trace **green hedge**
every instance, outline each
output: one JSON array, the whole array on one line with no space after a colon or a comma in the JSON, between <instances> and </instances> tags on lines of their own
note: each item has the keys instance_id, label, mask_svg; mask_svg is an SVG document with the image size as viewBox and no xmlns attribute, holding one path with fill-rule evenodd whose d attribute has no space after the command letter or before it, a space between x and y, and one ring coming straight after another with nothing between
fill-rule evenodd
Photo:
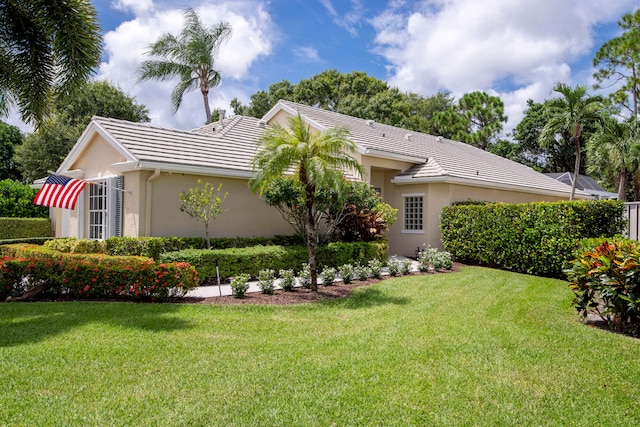
<instances>
[{"instance_id":1,"label":"green hedge","mask_svg":"<svg viewBox=\"0 0 640 427\"><path fill-rule=\"evenodd\" d=\"M531 274L561 277L563 267L574 255L580 239L589 237L612 236L621 232L624 225L623 214L623 203L615 200L592 201L543 202L522 204L507 204L499 203L483 205L464 205L445 207L441 214L441 228L444 247L459 261L469 263L494 267Z\"/></svg>"},{"instance_id":2,"label":"green hedge","mask_svg":"<svg viewBox=\"0 0 640 427\"><path fill-rule=\"evenodd\" d=\"M66 238L56 239L45 243L45 247L68 253L102 253L112 255L145 256L157 259L164 253L179 251L185 249L206 249L206 239L198 237L112 237L103 241L90 240L86 239ZM240 238L214 238L210 239L212 249L239 248L260 245L277 245L288 246L300 244L301 238L297 236L276 236L270 238L262 237Z\"/></svg>"},{"instance_id":3,"label":"green hedge","mask_svg":"<svg viewBox=\"0 0 640 427\"><path fill-rule=\"evenodd\" d=\"M130 257L89 254L66 254L39 246L21 244L0 246L0 298L4 299L8 296L18 296L43 282L49 282L48 294L68 294L78 298L114 298L138 300L143 299L155 300L175 296L181 296L197 285L197 274L194 268L186 263L157 263L147 257ZM22 278L29 278L27 283Z\"/></svg>"},{"instance_id":4,"label":"green hedge","mask_svg":"<svg viewBox=\"0 0 640 427\"><path fill-rule=\"evenodd\" d=\"M39 237L48 237L53 236L53 232L50 218L14 218L0 217L0 240L11 239L17 239Z\"/></svg>"},{"instance_id":5,"label":"green hedge","mask_svg":"<svg viewBox=\"0 0 640 427\"><path fill-rule=\"evenodd\" d=\"M201 283L206 283L216 279L216 260L218 264L219 273L222 280L245 273L256 279L260 270L268 268L278 271L282 269L292 269L297 272L308 259L308 252L306 246L277 246L256 246L244 248L238 248L207 250L197 250L191 249L175 252L166 253L160 256L160 260L164 262L187 262L196 268ZM386 262L388 250L388 245L386 241L377 242L331 243L326 246L318 247L317 260L319 267L337 267L346 263L366 263L373 258Z\"/></svg>"}]
</instances>

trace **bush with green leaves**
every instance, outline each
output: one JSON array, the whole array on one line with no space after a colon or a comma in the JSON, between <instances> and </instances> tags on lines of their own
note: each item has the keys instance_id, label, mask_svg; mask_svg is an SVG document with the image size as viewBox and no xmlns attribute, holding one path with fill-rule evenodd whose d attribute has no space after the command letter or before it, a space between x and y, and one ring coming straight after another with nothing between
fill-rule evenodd
<instances>
[{"instance_id":1,"label":"bush with green leaves","mask_svg":"<svg viewBox=\"0 0 640 427\"><path fill-rule=\"evenodd\" d=\"M280 278L279 286L285 291L288 292L293 290L295 285L295 277L293 269L281 269L278 274Z\"/></svg>"},{"instance_id":2,"label":"bush with green leaves","mask_svg":"<svg viewBox=\"0 0 640 427\"><path fill-rule=\"evenodd\" d=\"M323 285L325 286L329 286L333 285L334 281L336 278L336 269L332 267L325 267L321 272L319 276Z\"/></svg>"},{"instance_id":3,"label":"bush with green leaves","mask_svg":"<svg viewBox=\"0 0 640 427\"><path fill-rule=\"evenodd\" d=\"M338 268L338 273L344 284L350 284L352 281L355 275L354 268L351 264L344 264Z\"/></svg>"},{"instance_id":4,"label":"bush with green leaves","mask_svg":"<svg viewBox=\"0 0 640 427\"><path fill-rule=\"evenodd\" d=\"M370 268L366 265L361 264L354 267L354 272L357 277L359 281L364 281L371 277L371 272Z\"/></svg>"},{"instance_id":5,"label":"bush with green leaves","mask_svg":"<svg viewBox=\"0 0 640 427\"><path fill-rule=\"evenodd\" d=\"M640 337L640 243L627 241L612 241L603 243L580 255L565 272L570 282L570 287L575 295L573 303L579 313L585 317L591 313L598 315L614 329L637 337Z\"/></svg>"},{"instance_id":6,"label":"bush with green leaves","mask_svg":"<svg viewBox=\"0 0 640 427\"><path fill-rule=\"evenodd\" d=\"M51 221L49 218L0 218L0 240L5 240L31 238L36 238L53 237L53 231Z\"/></svg>"},{"instance_id":7,"label":"bush with green leaves","mask_svg":"<svg viewBox=\"0 0 640 427\"><path fill-rule=\"evenodd\" d=\"M368 262L368 266L370 274L370 276L376 279L381 279L382 277L382 273L384 265L383 262L378 259L373 259Z\"/></svg>"},{"instance_id":8,"label":"bush with green leaves","mask_svg":"<svg viewBox=\"0 0 640 427\"><path fill-rule=\"evenodd\" d=\"M197 286L197 273L188 263L157 263L147 257L133 257L111 256L100 254L66 254L39 246L22 244L0 246L2 260L0 268L0 294L7 294L17 296L25 291L25 285L30 289L44 282L48 283L48 293L57 295L65 293L80 298L106 298L145 299L155 300L182 296L190 289Z\"/></svg>"},{"instance_id":9,"label":"bush with green leaves","mask_svg":"<svg viewBox=\"0 0 640 427\"><path fill-rule=\"evenodd\" d=\"M418 257L418 268L420 272L439 271L443 269L451 269L453 265L451 254L446 251L441 251L426 244L424 248L420 253Z\"/></svg>"},{"instance_id":10,"label":"bush with green leaves","mask_svg":"<svg viewBox=\"0 0 640 427\"><path fill-rule=\"evenodd\" d=\"M264 269L259 272L258 277L258 286L263 294L268 294L270 295L274 293L275 287L275 271L272 269Z\"/></svg>"},{"instance_id":11,"label":"bush with green leaves","mask_svg":"<svg viewBox=\"0 0 640 427\"><path fill-rule=\"evenodd\" d=\"M571 259L581 239L588 237L612 236L620 233L624 225L623 212L623 202L611 200L544 202L516 204L493 203L485 205L462 205L446 207L441 212L441 230L444 247L455 259L466 263L483 265L537 275L561 277L563 266Z\"/></svg>"},{"instance_id":12,"label":"bush with green leaves","mask_svg":"<svg viewBox=\"0 0 640 427\"><path fill-rule=\"evenodd\" d=\"M232 291L232 295L237 298L243 298L250 286L248 282L251 277L247 274L240 274L232 279L230 286Z\"/></svg>"},{"instance_id":13,"label":"bush with green leaves","mask_svg":"<svg viewBox=\"0 0 640 427\"><path fill-rule=\"evenodd\" d=\"M11 218L48 218L49 214L49 208L33 204L34 198L38 190L31 188L30 185L9 179L0 180L0 217ZM36 238L41 236L32 236Z\"/></svg>"},{"instance_id":14,"label":"bush with green leaves","mask_svg":"<svg viewBox=\"0 0 640 427\"><path fill-rule=\"evenodd\" d=\"M400 273L403 275L408 275L411 273L412 269L412 261L408 259L404 259L400 261Z\"/></svg>"},{"instance_id":15,"label":"bush with green leaves","mask_svg":"<svg viewBox=\"0 0 640 427\"><path fill-rule=\"evenodd\" d=\"M390 257L387 263L389 274L394 277L400 275L401 273L401 264L396 255L392 255L394 256Z\"/></svg>"},{"instance_id":16,"label":"bush with green leaves","mask_svg":"<svg viewBox=\"0 0 640 427\"><path fill-rule=\"evenodd\" d=\"M311 272L308 263L303 263L301 269L299 273L300 285L305 288L309 289L311 286Z\"/></svg>"}]
</instances>

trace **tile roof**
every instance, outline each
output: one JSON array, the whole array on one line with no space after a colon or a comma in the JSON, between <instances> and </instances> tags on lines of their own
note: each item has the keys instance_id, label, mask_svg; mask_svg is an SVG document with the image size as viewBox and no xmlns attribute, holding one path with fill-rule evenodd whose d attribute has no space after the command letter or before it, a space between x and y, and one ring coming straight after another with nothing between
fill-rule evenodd
<instances>
[{"instance_id":1,"label":"tile roof","mask_svg":"<svg viewBox=\"0 0 640 427\"><path fill-rule=\"evenodd\" d=\"M281 110L294 114L300 113L304 119L320 129L343 126L349 129L352 138L364 154L395 158L402 156L416 165L396 176L396 182L411 183L448 180L460 182L469 182L488 187L520 187L529 191L537 190L568 194L571 188L563 183L539 173L528 167L463 143L337 113L282 100L262 119L243 116L236 116L217 122L189 131L165 128L147 124L100 117L94 117L91 122L111 137L113 142L119 146L142 167L146 165L166 165L176 169L226 172L249 176L251 172L251 161L256 151L257 141L265 127L265 123Z\"/></svg>"},{"instance_id":2,"label":"tile roof","mask_svg":"<svg viewBox=\"0 0 640 427\"><path fill-rule=\"evenodd\" d=\"M418 181L444 177L481 182L489 186L494 184L570 194L570 186L537 172L531 168L464 143L400 128L287 101L278 102L292 113L298 112L306 119L322 128L344 126L348 128L354 141L364 150L374 150L395 155L411 156L424 161L399 174L397 179Z\"/></svg>"},{"instance_id":3,"label":"tile roof","mask_svg":"<svg viewBox=\"0 0 640 427\"><path fill-rule=\"evenodd\" d=\"M235 116L224 120L222 127L218 122L189 131L164 128L142 123L136 123L108 118L94 117L93 121L128 152L139 161L170 164L180 166L225 169L246 172L251 170L250 164L256 150L256 142L264 128L260 120L252 117Z\"/></svg>"}]
</instances>

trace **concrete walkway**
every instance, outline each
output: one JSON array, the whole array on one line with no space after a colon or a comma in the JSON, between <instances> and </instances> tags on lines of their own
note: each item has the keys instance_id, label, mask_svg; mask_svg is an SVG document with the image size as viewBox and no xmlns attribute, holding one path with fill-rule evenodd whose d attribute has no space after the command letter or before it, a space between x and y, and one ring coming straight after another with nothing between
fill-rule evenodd
<instances>
[{"instance_id":1,"label":"concrete walkway","mask_svg":"<svg viewBox=\"0 0 640 427\"><path fill-rule=\"evenodd\" d=\"M189 291L185 296L188 297L203 298L223 296L227 296L232 295L231 287L229 283L224 283L219 286L218 285L197 287ZM258 286L257 281L250 281L247 293L260 292L262 291ZM418 264L416 260L412 260L411 272L418 271ZM281 289L279 285L280 279L276 279L274 283L275 285L275 289ZM383 270L382 275L389 275L387 266ZM400 256L396 258L401 261L408 258ZM298 278L296 278L296 287L299 287ZM320 279L317 284L321 284Z\"/></svg>"}]
</instances>

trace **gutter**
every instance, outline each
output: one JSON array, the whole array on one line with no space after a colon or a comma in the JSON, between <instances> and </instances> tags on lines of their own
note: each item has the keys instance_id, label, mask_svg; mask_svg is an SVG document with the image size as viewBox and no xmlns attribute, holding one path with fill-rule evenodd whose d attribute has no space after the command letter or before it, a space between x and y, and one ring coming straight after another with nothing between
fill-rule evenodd
<instances>
[{"instance_id":1,"label":"gutter","mask_svg":"<svg viewBox=\"0 0 640 427\"><path fill-rule=\"evenodd\" d=\"M160 175L160 169L156 168L153 174L147 178L146 185L145 215L145 236L150 236L151 232L151 214L152 192L153 186L152 182L157 179Z\"/></svg>"},{"instance_id":2,"label":"gutter","mask_svg":"<svg viewBox=\"0 0 640 427\"><path fill-rule=\"evenodd\" d=\"M491 189L503 190L535 194L545 195L557 197L568 198L571 191L564 192L552 190L508 184L485 181L474 179L446 176L442 176L418 178L408 177L395 177L391 179L391 183L398 185L425 184L434 183L443 183L463 185ZM577 198L585 200L593 199L592 195L577 190L575 194Z\"/></svg>"}]
</instances>

